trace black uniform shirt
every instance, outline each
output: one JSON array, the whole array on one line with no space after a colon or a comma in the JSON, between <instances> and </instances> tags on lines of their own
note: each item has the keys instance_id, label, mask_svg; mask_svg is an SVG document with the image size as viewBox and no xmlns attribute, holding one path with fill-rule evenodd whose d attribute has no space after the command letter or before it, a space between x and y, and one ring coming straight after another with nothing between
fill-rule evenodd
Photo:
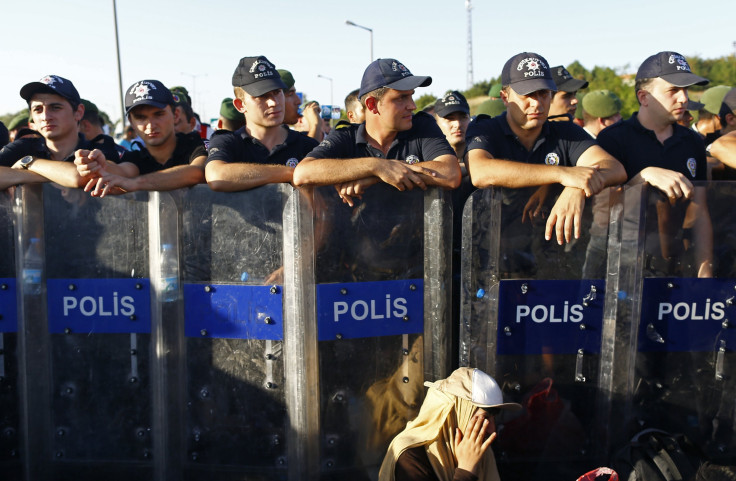
<instances>
[{"instance_id":1,"label":"black uniform shirt","mask_svg":"<svg viewBox=\"0 0 736 481\"><path fill-rule=\"evenodd\" d=\"M25 137L8 144L0 150L0 166L11 167L20 159L28 155L44 159L51 159L51 153L46 144L46 140L42 137ZM78 141L75 151L80 149L91 150L96 148L101 150L105 156L105 158L116 162L121 161L115 149L109 145L92 144L80 133L78 136ZM62 160L66 162L74 162L74 153Z\"/></svg>"},{"instance_id":2,"label":"black uniform shirt","mask_svg":"<svg viewBox=\"0 0 736 481\"><path fill-rule=\"evenodd\" d=\"M691 130L673 123L673 134L662 144L657 138L655 132L647 129L639 122L636 112L631 118L608 127L600 133L597 140L600 146L624 165L629 180L635 176L646 167L658 167L679 172L692 181L707 180L707 172L705 148L703 141L698 134Z\"/></svg>"},{"instance_id":3,"label":"black uniform shirt","mask_svg":"<svg viewBox=\"0 0 736 481\"><path fill-rule=\"evenodd\" d=\"M443 155L450 155L455 156L455 152L447 141L441 130L432 117L425 113L421 112L414 115L411 129L399 132L390 147L386 158L405 161L410 164L433 160ZM335 131L306 156L318 159L327 158L341 158L384 157L383 153L369 144L366 135L365 124L356 125L352 124Z\"/></svg>"},{"instance_id":4,"label":"black uniform shirt","mask_svg":"<svg viewBox=\"0 0 736 481\"><path fill-rule=\"evenodd\" d=\"M258 164L285 165L294 167L317 145L317 141L299 132L291 130L284 126L288 133L285 142L276 146L270 151L258 140L249 136L244 128L232 132L224 130L219 130L210 138L208 161L218 160L230 163L235 162Z\"/></svg>"},{"instance_id":5,"label":"black uniform shirt","mask_svg":"<svg viewBox=\"0 0 736 481\"><path fill-rule=\"evenodd\" d=\"M492 118L486 115L480 115L469 125L466 139L468 152L474 149L482 149L487 151L495 158L535 164L574 166L585 151L596 143L585 130L571 122L545 122L533 147L530 152L523 146L508 124L506 111L499 116Z\"/></svg>"},{"instance_id":6,"label":"black uniform shirt","mask_svg":"<svg viewBox=\"0 0 736 481\"><path fill-rule=\"evenodd\" d=\"M199 157L207 155L202 139L196 131L188 134L180 133L176 134L176 147L170 159L164 164L160 164L145 148L125 153L121 161L133 163L139 169L139 175L143 175L181 165L188 165L194 160Z\"/></svg>"}]
</instances>

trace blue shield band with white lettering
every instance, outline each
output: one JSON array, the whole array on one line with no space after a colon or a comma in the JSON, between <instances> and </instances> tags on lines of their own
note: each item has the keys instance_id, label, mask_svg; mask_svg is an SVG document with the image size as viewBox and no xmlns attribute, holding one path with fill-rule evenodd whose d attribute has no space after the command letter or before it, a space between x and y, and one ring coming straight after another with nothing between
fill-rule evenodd
<instances>
[{"instance_id":1,"label":"blue shield band with white lettering","mask_svg":"<svg viewBox=\"0 0 736 481\"><path fill-rule=\"evenodd\" d=\"M318 337L320 341L422 333L424 329L423 302L423 279L412 279L408 280L329 284L317 284Z\"/></svg>"},{"instance_id":2,"label":"blue shield band with white lettering","mask_svg":"<svg viewBox=\"0 0 736 481\"><path fill-rule=\"evenodd\" d=\"M642 302L638 350L645 352L715 352L722 346L732 351L736 345L736 309L734 305L736 292L736 282L732 279L658 278L645 278L643 284Z\"/></svg>"},{"instance_id":3,"label":"blue shield band with white lettering","mask_svg":"<svg viewBox=\"0 0 736 481\"><path fill-rule=\"evenodd\" d=\"M499 301L497 354L506 355L573 354L582 349L585 353L598 354L601 348L602 321L605 280L505 280L500 282L499 291Z\"/></svg>"},{"instance_id":4,"label":"blue shield band with white lettering","mask_svg":"<svg viewBox=\"0 0 736 481\"><path fill-rule=\"evenodd\" d=\"M212 284L184 284L185 322L185 333L187 337L203 337L236 339L283 340L283 319L282 286L263 286Z\"/></svg>"},{"instance_id":5,"label":"blue shield band with white lettering","mask_svg":"<svg viewBox=\"0 0 736 481\"><path fill-rule=\"evenodd\" d=\"M0 278L0 333L8 333L17 332L17 303L16 278Z\"/></svg>"},{"instance_id":6,"label":"blue shield band with white lettering","mask_svg":"<svg viewBox=\"0 0 736 481\"><path fill-rule=\"evenodd\" d=\"M110 333L151 333L151 303L150 280L145 278L137 279L47 279L48 321L50 333L85 334Z\"/></svg>"}]
</instances>

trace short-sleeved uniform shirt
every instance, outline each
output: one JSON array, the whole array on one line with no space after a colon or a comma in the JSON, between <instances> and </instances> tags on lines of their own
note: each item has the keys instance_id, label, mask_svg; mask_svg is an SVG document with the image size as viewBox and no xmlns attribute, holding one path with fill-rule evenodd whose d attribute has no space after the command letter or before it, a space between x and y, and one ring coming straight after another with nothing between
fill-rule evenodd
<instances>
[{"instance_id":1,"label":"short-sleeved uniform shirt","mask_svg":"<svg viewBox=\"0 0 736 481\"><path fill-rule=\"evenodd\" d=\"M170 159L166 163L161 164L145 149L130 151L125 153L121 161L133 163L139 169L139 175L143 175L170 168L181 165L188 165L194 160L199 157L208 155L203 142L197 131L188 134L180 133L176 134L176 147Z\"/></svg>"},{"instance_id":2,"label":"short-sleeved uniform shirt","mask_svg":"<svg viewBox=\"0 0 736 481\"><path fill-rule=\"evenodd\" d=\"M260 164L296 166L319 142L301 133L284 127L288 132L285 142L276 146L270 151L258 140L249 136L244 128L232 132L224 130L219 130L212 135L209 145L208 162L215 160L231 163L235 162Z\"/></svg>"},{"instance_id":3,"label":"short-sleeved uniform shirt","mask_svg":"<svg viewBox=\"0 0 736 481\"><path fill-rule=\"evenodd\" d=\"M495 158L530 164L541 164L570 167L576 165L581 155L596 143L585 130L571 122L545 122L531 150L527 150L509 126L506 111L500 115L493 118L483 115L478 116L469 126L466 138L467 150L484 149ZM501 218L503 237L501 245L503 269L521 276L539 275L542 279L560 267L557 263L544 260L558 258L553 255L554 243L542 243L542 231L545 226L544 222L519 223L522 218L525 205L538 187L528 187L516 189L502 189L504 206ZM551 190L551 194L543 207L543 211L548 211L561 186L556 184ZM530 252L537 261L530 263L528 259Z\"/></svg>"},{"instance_id":4,"label":"short-sleeved uniform shirt","mask_svg":"<svg viewBox=\"0 0 736 481\"><path fill-rule=\"evenodd\" d=\"M46 140L42 137L25 137L17 140L0 149L0 166L11 167L20 159L28 155L44 159L51 159L51 153L46 144ZM91 150L96 148L101 150L107 159L114 161L120 161L119 156L115 149L108 144L93 144L86 140L84 136L80 133L78 136L78 141L75 151L80 149ZM74 153L63 160L66 162L74 162Z\"/></svg>"},{"instance_id":5,"label":"short-sleeved uniform shirt","mask_svg":"<svg viewBox=\"0 0 736 481\"><path fill-rule=\"evenodd\" d=\"M89 140L90 144L95 144L96 148L102 150L107 151L116 150L119 159L127 152L127 149L117 144L111 136L103 134L101 134ZM117 162L119 160L109 159Z\"/></svg>"},{"instance_id":6,"label":"short-sleeved uniform shirt","mask_svg":"<svg viewBox=\"0 0 736 481\"><path fill-rule=\"evenodd\" d=\"M345 209L337 209L331 214L337 223L342 223L346 228L333 230L344 250L340 255L330 252L321 264L328 265L336 263L347 266L353 281L372 281L421 277L423 263L422 259L423 195L418 188L410 192L396 192L393 187L377 185L371 188L367 194L362 198L360 208L354 209L347 219L339 216L352 211ZM401 160L411 164L433 160L444 155L456 155L432 117L425 113L418 113L413 118L411 130L398 132L385 157L382 151L371 146L368 141L365 124L348 126L334 131L306 156L312 158L347 159L371 157ZM326 196L336 191L331 186L322 191ZM391 194L380 195L383 188Z\"/></svg>"},{"instance_id":7,"label":"short-sleeved uniform shirt","mask_svg":"<svg viewBox=\"0 0 736 481\"><path fill-rule=\"evenodd\" d=\"M468 151L475 149L483 149L490 153L494 158L517 161L526 163L568 166L575 166L579 158L585 151L597 143L582 128L571 122L545 122L538 138L530 152L525 148L511 129L504 112L500 115L492 118L486 115L480 115L469 125L466 139Z\"/></svg>"},{"instance_id":8,"label":"short-sleeved uniform shirt","mask_svg":"<svg viewBox=\"0 0 736 481\"><path fill-rule=\"evenodd\" d=\"M673 123L673 134L662 143L656 137L655 132L647 129L640 124L636 112L631 118L604 129L598 136L599 145L623 164L630 180L646 167L657 167L679 172L691 181L700 181L707 180L707 170L705 148L702 138L696 132ZM684 252L682 243L673 242L670 247L670 258L663 259L659 236L649 235L645 246L646 258L645 263L647 272L654 272L659 275L692 277L698 274L682 272L682 266L691 265L690 261L674 262L682 259ZM689 203L681 202L672 207L669 213L669 225L674 226L682 226ZM655 232L660 228L656 224L645 227L648 232ZM658 220L658 215L653 211L650 219Z\"/></svg>"},{"instance_id":9,"label":"short-sleeved uniform shirt","mask_svg":"<svg viewBox=\"0 0 736 481\"><path fill-rule=\"evenodd\" d=\"M682 174L691 181L707 180L707 168L704 142L699 135L691 130L673 123L673 134L662 144L657 138L655 132L647 129L639 122L636 112L631 118L608 127L600 133L597 140L600 146L624 165L629 180L635 176L646 167L657 167L672 170Z\"/></svg>"},{"instance_id":10,"label":"short-sleeved uniform shirt","mask_svg":"<svg viewBox=\"0 0 736 481\"><path fill-rule=\"evenodd\" d=\"M403 160L410 164L433 160L443 155L450 155L455 156L455 152L447 141L441 130L432 117L421 111L413 117L412 128L406 131L399 132L389 149L386 159ZM371 146L367 141L365 124L352 124L338 130L335 130L312 151L306 156L317 159L328 158L341 158L384 157L383 152Z\"/></svg>"}]
</instances>

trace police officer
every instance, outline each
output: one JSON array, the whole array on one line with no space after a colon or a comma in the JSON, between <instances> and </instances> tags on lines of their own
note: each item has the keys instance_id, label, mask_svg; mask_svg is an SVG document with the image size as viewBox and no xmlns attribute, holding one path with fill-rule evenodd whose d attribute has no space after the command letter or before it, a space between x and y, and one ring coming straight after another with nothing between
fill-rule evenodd
<instances>
[{"instance_id":1,"label":"police officer","mask_svg":"<svg viewBox=\"0 0 736 481\"><path fill-rule=\"evenodd\" d=\"M578 102L577 91L588 87L587 81L574 78L563 65L551 68L552 76L556 89L550 107L549 120L557 120L570 121L574 118Z\"/></svg>"},{"instance_id":2,"label":"police officer","mask_svg":"<svg viewBox=\"0 0 736 481\"><path fill-rule=\"evenodd\" d=\"M67 187L83 187L90 178L81 178L72 162L76 150L90 148L90 144L79 131L79 124L84 114L84 108L79 94L70 80L54 75L47 75L38 81L29 83L21 88L20 95L28 104L34 126L40 137L21 138L5 146L0 152L0 190L16 184L51 181ZM119 159L113 147L106 154L112 159Z\"/></svg>"},{"instance_id":3,"label":"police officer","mask_svg":"<svg viewBox=\"0 0 736 481\"><path fill-rule=\"evenodd\" d=\"M117 194L141 190L150 190L166 191L203 183L206 152L203 141L197 132L175 133L175 126L181 113L170 90L157 80L140 80L126 90L125 103L126 113L130 122L143 142L144 148L126 153L118 164L111 163L99 150L87 151L82 149L75 154L75 162L80 175L91 175L97 177L84 188L94 196L103 197L108 194Z\"/></svg>"},{"instance_id":4,"label":"police officer","mask_svg":"<svg viewBox=\"0 0 736 481\"><path fill-rule=\"evenodd\" d=\"M235 96L233 104L246 120L245 127L237 132L219 131L211 137L205 174L207 182L214 191L235 191L246 190L270 183L291 182L296 164L317 145L317 141L290 129L284 125L285 101L284 91L288 89L274 65L264 56L242 58L235 69L232 79Z\"/></svg>"},{"instance_id":5,"label":"police officer","mask_svg":"<svg viewBox=\"0 0 736 481\"><path fill-rule=\"evenodd\" d=\"M523 52L509 59L503 67L501 96L508 110L497 117L479 116L469 126L466 160L472 183L479 188L494 186L517 188L561 184L565 187L552 208L546 225L545 238L550 240L554 229L558 243L569 242L580 235L580 219L586 197L595 195L606 186L625 182L625 171L619 162L600 148L583 129L571 122L552 122L547 121L553 92L556 87L546 60L536 53Z\"/></svg>"},{"instance_id":6,"label":"police officer","mask_svg":"<svg viewBox=\"0 0 736 481\"><path fill-rule=\"evenodd\" d=\"M625 168L630 184L645 182L662 191L673 206L681 199L692 200L689 208L696 210L688 215L694 219L693 229L697 275L710 277L712 270L712 228L706 202L705 187L694 188L692 182L707 180L706 154L702 139L693 131L676 123L684 115L688 101L688 86L708 84L708 79L693 74L685 58L677 52L665 51L648 57L639 68L635 80L635 89L640 109L629 118L602 131L597 139L601 147L621 161ZM669 262L677 252L669 253L663 251L662 256ZM682 224L671 217L670 222L679 228Z\"/></svg>"},{"instance_id":7,"label":"police officer","mask_svg":"<svg viewBox=\"0 0 736 481\"><path fill-rule=\"evenodd\" d=\"M470 111L468 103L464 96L459 91L453 91L447 93L435 102L434 116L437 123L448 141L455 151L459 160L464 157L466 141L465 140L468 126L470 122Z\"/></svg>"},{"instance_id":8,"label":"police officer","mask_svg":"<svg viewBox=\"0 0 736 481\"><path fill-rule=\"evenodd\" d=\"M437 185L446 188L455 188L460 184L461 173L455 153L432 118L424 113L413 115L416 106L412 98L415 88L431 84L431 77L415 76L398 60L388 58L375 60L365 69L359 94L366 115L365 124L355 124L337 131L310 153L297 167L294 173L294 184L298 186L307 185L339 185L339 191L344 200L352 206L352 197L360 195L366 188L379 182L388 183L401 191L418 187L424 189L429 185Z\"/></svg>"}]
</instances>

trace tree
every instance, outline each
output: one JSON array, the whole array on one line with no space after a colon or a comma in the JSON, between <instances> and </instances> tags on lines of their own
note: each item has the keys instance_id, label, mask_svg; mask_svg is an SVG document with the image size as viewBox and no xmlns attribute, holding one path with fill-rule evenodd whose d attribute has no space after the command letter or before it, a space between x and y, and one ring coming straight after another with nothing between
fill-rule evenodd
<instances>
[{"instance_id":1,"label":"tree","mask_svg":"<svg viewBox=\"0 0 736 481\"><path fill-rule=\"evenodd\" d=\"M415 99L416 111L421 111L425 107L433 103L437 100L436 96L430 93L426 93Z\"/></svg>"}]
</instances>

